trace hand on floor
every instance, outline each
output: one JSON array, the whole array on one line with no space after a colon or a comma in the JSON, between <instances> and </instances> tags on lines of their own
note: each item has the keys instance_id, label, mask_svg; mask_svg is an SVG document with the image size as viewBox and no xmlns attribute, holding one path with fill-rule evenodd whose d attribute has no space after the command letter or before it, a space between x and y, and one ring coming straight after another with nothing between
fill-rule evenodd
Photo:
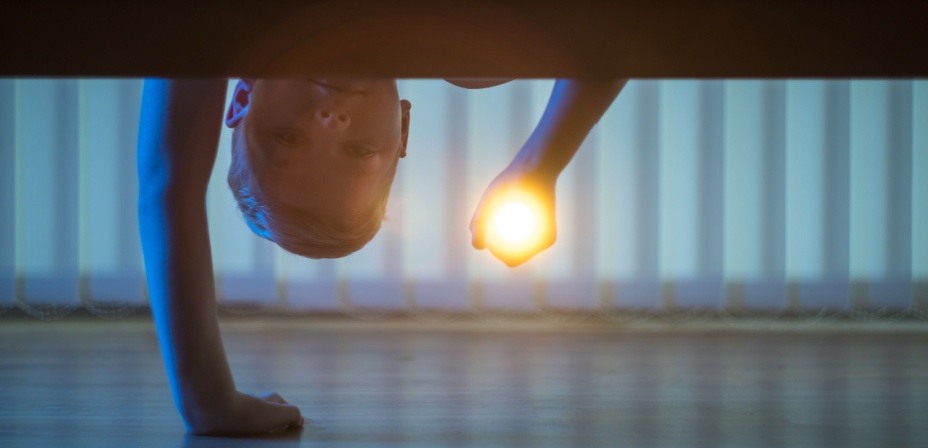
<instances>
[{"instance_id":1,"label":"hand on floor","mask_svg":"<svg viewBox=\"0 0 928 448\"><path fill-rule=\"evenodd\" d=\"M195 434L217 436L250 435L263 434L303 426L304 420L298 408L286 402L279 394L271 392L258 396L237 392L235 401L227 414L208 419L210 422L202 428L191 428Z\"/></svg>"}]
</instances>

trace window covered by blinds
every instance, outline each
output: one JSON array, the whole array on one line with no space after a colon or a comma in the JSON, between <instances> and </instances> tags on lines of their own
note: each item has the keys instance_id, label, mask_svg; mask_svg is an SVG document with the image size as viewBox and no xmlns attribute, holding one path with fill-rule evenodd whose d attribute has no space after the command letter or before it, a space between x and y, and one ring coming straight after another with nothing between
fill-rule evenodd
<instances>
[{"instance_id":1,"label":"window covered by blinds","mask_svg":"<svg viewBox=\"0 0 928 448\"><path fill-rule=\"evenodd\" d=\"M545 80L519 81L491 89L466 91L437 80L400 80L400 95L413 103L408 156L400 165L382 232L364 250L343 259L314 261L293 256L252 235L242 222L224 180L229 161L230 132L225 128L207 200L218 293L222 301L305 311L353 308L536 311L542 309L592 310L743 307L756 310L878 308L901 309L928 305L928 80L638 80L630 82L584 144L558 184L558 243L521 268L509 269L486 253L470 249L468 225L473 208L489 181L505 166L538 121L554 82ZM136 209L135 154L142 80L0 79L0 306L31 304L79 305L91 302L145 303Z\"/></svg>"}]
</instances>

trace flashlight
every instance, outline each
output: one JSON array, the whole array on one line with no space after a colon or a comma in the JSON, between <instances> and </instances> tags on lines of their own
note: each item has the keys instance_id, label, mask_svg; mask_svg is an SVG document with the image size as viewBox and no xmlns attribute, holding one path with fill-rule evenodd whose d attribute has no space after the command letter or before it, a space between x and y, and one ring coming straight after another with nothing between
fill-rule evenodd
<instances>
[{"instance_id":1,"label":"flashlight","mask_svg":"<svg viewBox=\"0 0 928 448\"><path fill-rule=\"evenodd\" d=\"M494 256L510 259L517 259L537 251L550 224L545 222L544 205L538 200L538 196L528 191L514 191L500 195L494 199L487 225L487 244Z\"/></svg>"},{"instance_id":2,"label":"flashlight","mask_svg":"<svg viewBox=\"0 0 928 448\"><path fill-rule=\"evenodd\" d=\"M528 239L534 232L536 223L534 214L527 204L521 202L509 202L500 207L496 213L494 219L494 225L497 233L502 241L509 243L519 243Z\"/></svg>"}]
</instances>

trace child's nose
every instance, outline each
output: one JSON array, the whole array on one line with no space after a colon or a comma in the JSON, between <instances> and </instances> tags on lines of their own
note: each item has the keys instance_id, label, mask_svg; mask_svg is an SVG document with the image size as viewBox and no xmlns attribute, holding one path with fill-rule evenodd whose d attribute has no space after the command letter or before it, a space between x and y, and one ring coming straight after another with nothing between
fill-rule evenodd
<instances>
[{"instance_id":1,"label":"child's nose","mask_svg":"<svg viewBox=\"0 0 928 448\"><path fill-rule=\"evenodd\" d=\"M345 129L350 125L351 119L347 114L326 109L316 110L315 117L317 121L325 126L337 129Z\"/></svg>"}]
</instances>

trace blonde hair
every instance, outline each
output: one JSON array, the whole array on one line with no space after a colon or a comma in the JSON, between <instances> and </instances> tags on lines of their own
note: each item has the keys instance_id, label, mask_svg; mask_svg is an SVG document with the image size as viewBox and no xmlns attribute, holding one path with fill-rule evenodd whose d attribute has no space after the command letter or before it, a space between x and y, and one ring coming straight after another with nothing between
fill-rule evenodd
<instances>
[{"instance_id":1,"label":"blonde hair","mask_svg":"<svg viewBox=\"0 0 928 448\"><path fill-rule=\"evenodd\" d=\"M265 198L259 199L255 194L256 179L246 150L238 145L240 126L233 129L232 144L232 159L229 169L227 181L246 224L257 235L273 242L288 252L314 259L344 257L364 247L378 232L385 217L386 207L397 166L398 160L394 162L387 175L378 196L369 210L361 219L349 222L339 222L322 218L310 212L282 205Z\"/></svg>"}]
</instances>

